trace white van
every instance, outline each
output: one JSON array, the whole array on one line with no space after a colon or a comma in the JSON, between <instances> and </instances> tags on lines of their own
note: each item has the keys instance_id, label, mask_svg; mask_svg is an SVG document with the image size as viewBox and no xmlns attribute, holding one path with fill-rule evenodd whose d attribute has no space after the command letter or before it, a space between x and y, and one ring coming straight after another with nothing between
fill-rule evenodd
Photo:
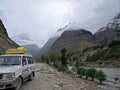
<instances>
[{"instance_id":1,"label":"white van","mask_svg":"<svg viewBox=\"0 0 120 90\"><path fill-rule=\"evenodd\" d=\"M6 55L0 55L0 89L14 88L15 90L19 90L23 82L25 82L27 80L32 80L35 75L35 65L32 55L26 54L10 54Z\"/></svg>"}]
</instances>

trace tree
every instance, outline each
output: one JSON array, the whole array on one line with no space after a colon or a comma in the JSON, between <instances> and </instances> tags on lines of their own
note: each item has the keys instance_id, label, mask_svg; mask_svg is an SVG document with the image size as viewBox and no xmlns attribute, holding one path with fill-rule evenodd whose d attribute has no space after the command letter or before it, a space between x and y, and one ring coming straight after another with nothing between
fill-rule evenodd
<instances>
[{"instance_id":1,"label":"tree","mask_svg":"<svg viewBox=\"0 0 120 90\"><path fill-rule=\"evenodd\" d=\"M81 67L77 69L77 72L80 76L81 77L85 75L86 73L86 69L85 68L81 68Z\"/></svg>"},{"instance_id":2,"label":"tree","mask_svg":"<svg viewBox=\"0 0 120 90\"><path fill-rule=\"evenodd\" d=\"M87 69L86 72L86 79L89 77L91 77L92 81L94 81L96 70L97 69L92 68L91 69Z\"/></svg>"},{"instance_id":3,"label":"tree","mask_svg":"<svg viewBox=\"0 0 120 90\"><path fill-rule=\"evenodd\" d=\"M111 47L118 45L120 45L120 40L113 40L111 43L110 42L108 46Z\"/></svg>"},{"instance_id":4,"label":"tree","mask_svg":"<svg viewBox=\"0 0 120 90\"><path fill-rule=\"evenodd\" d=\"M66 48L62 48L64 49L61 49L61 63L64 64L62 65L66 67L67 63L66 55L67 51Z\"/></svg>"},{"instance_id":5,"label":"tree","mask_svg":"<svg viewBox=\"0 0 120 90\"><path fill-rule=\"evenodd\" d=\"M76 60L75 67L78 68L80 67L80 61L78 60Z\"/></svg>"},{"instance_id":6,"label":"tree","mask_svg":"<svg viewBox=\"0 0 120 90\"><path fill-rule=\"evenodd\" d=\"M45 60L45 56L43 54L41 57L42 60Z\"/></svg>"},{"instance_id":7,"label":"tree","mask_svg":"<svg viewBox=\"0 0 120 90\"><path fill-rule=\"evenodd\" d=\"M87 61L89 61L90 55L89 53L87 56L86 62Z\"/></svg>"},{"instance_id":8,"label":"tree","mask_svg":"<svg viewBox=\"0 0 120 90\"><path fill-rule=\"evenodd\" d=\"M45 59L47 63L48 64L49 64L49 60L50 62L48 55L47 56L46 54Z\"/></svg>"},{"instance_id":9,"label":"tree","mask_svg":"<svg viewBox=\"0 0 120 90\"><path fill-rule=\"evenodd\" d=\"M104 81L106 76L104 72L101 70L97 71L96 70L95 76L100 82L101 85L103 80Z\"/></svg>"},{"instance_id":10,"label":"tree","mask_svg":"<svg viewBox=\"0 0 120 90\"><path fill-rule=\"evenodd\" d=\"M58 57L56 53L52 52L50 53L48 54L50 55L48 55L51 62L53 63L54 67L55 67L56 62L58 59Z\"/></svg>"}]
</instances>

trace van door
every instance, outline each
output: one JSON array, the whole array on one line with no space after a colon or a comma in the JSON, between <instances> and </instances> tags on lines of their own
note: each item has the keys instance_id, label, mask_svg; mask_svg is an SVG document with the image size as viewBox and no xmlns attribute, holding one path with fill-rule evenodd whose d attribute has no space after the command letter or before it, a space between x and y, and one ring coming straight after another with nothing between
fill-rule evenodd
<instances>
[{"instance_id":1,"label":"van door","mask_svg":"<svg viewBox=\"0 0 120 90\"><path fill-rule=\"evenodd\" d=\"M27 57L28 63L29 64L29 68L30 74L35 71L35 67L34 62L32 57Z\"/></svg>"},{"instance_id":2,"label":"van door","mask_svg":"<svg viewBox=\"0 0 120 90\"><path fill-rule=\"evenodd\" d=\"M25 56L23 56L22 59L22 75L24 79L28 77L29 73L29 69L27 61L27 57Z\"/></svg>"}]
</instances>

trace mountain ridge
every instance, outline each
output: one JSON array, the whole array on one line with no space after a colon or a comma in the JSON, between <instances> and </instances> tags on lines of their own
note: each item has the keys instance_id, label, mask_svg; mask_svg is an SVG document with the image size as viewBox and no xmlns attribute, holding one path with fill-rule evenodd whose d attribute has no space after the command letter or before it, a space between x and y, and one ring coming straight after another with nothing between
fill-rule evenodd
<instances>
[{"instance_id":1,"label":"mountain ridge","mask_svg":"<svg viewBox=\"0 0 120 90\"><path fill-rule=\"evenodd\" d=\"M79 29L81 30L69 31L64 31L61 35L53 44L50 50L53 51L59 51L63 48L66 48L71 51L81 51L83 47L84 48L88 46L92 46L97 44L94 38L94 37L91 32L88 31L83 29Z\"/></svg>"},{"instance_id":2,"label":"mountain ridge","mask_svg":"<svg viewBox=\"0 0 120 90\"><path fill-rule=\"evenodd\" d=\"M3 25L1 18L0 20L0 54L4 54L7 49L11 48L15 48L19 46L20 45L18 45L10 38L9 38L6 28L4 27L4 23Z\"/></svg>"}]
</instances>

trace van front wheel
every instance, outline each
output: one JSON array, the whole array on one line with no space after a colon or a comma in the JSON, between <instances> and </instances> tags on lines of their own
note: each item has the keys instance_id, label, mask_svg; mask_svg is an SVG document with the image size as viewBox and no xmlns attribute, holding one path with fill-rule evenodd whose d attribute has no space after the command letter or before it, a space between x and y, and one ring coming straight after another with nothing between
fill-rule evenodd
<instances>
[{"instance_id":1,"label":"van front wheel","mask_svg":"<svg viewBox=\"0 0 120 90\"><path fill-rule=\"evenodd\" d=\"M15 86L14 90L20 90L20 89L22 85L22 79L19 77L16 81L16 88Z\"/></svg>"},{"instance_id":2,"label":"van front wheel","mask_svg":"<svg viewBox=\"0 0 120 90\"><path fill-rule=\"evenodd\" d=\"M32 81L34 77L34 74L32 72L29 79L29 81Z\"/></svg>"}]
</instances>

